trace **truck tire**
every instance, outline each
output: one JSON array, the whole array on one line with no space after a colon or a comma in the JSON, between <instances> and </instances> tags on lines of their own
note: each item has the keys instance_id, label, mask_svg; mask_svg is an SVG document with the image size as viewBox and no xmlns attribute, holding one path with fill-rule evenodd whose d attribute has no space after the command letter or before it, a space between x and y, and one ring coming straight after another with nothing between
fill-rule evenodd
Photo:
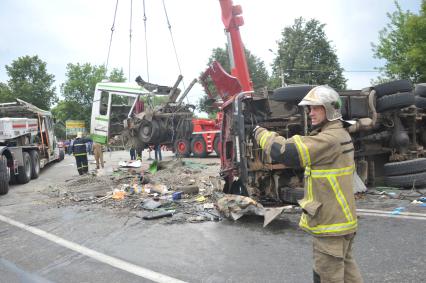
<instances>
[{"instance_id":1,"label":"truck tire","mask_svg":"<svg viewBox=\"0 0 426 283\"><path fill-rule=\"evenodd\" d=\"M184 139L179 139L174 142L175 155L178 157L189 157L190 153L191 153L190 148L190 144L188 140Z\"/></svg>"},{"instance_id":2,"label":"truck tire","mask_svg":"<svg viewBox=\"0 0 426 283\"><path fill-rule=\"evenodd\" d=\"M403 175L393 176L385 176L384 180L386 185L392 187L400 187L401 189L406 188L408 189L413 187L413 186L417 187L421 187L426 185L426 172L419 172L421 173Z\"/></svg>"},{"instance_id":3,"label":"truck tire","mask_svg":"<svg viewBox=\"0 0 426 283\"><path fill-rule=\"evenodd\" d=\"M414 94L417 96L419 96L426 97L426 83L420 83L415 86Z\"/></svg>"},{"instance_id":4,"label":"truck tire","mask_svg":"<svg viewBox=\"0 0 426 283\"><path fill-rule=\"evenodd\" d=\"M304 189L302 188L297 188L283 187L285 188L280 188L280 192L279 192L281 200L287 203L294 204L298 204L298 202L296 201L303 199L304 195Z\"/></svg>"},{"instance_id":5,"label":"truck tire","mask_svg":"<svg viewBox=\"0 0 426 283\"><path fill-rule=\"evenodd\" d=\"M191 143L191 150L194 156L194 157L203 158L207 156L207 147L205 142L203 138L201 137L197 137L193 139Z\"/></svg>"},{"instance_id":6,"label":"truck tire","mask_svg":"<svg viewBox=\"0 0 426 283\"><path fill-rule=\"evenodd\" d=\"M32 166L31 165L31 160L30 156L28 152L23 152L23 166L19 166L18 169L18 173L17 180L19 184L24 184L28 183L31 179Z\"/></svg>"},{"instance_id":7,"label":"truck tire","mask_svg":"<svg viewBox=\"0 0 426 283\"><path fill-rule=\"evenodd\" d=\"M404 108L415 104L415 101L414 94L410 92L404 92L402 93L396 93L391 95L387 95L377 99L376 104L377 113L378 112L383 112L388 110Z\"/></svg>"},{"instance_id":8,"label":"truck tire","mask_svg":"<svg viewBox=\"0 0 426 283\"><path fill-rule=\"evenodd\" d=\"M37 151L33 150L29 152L31 160L31 179L36 179L39 177L40 169L40 161L39 154Z\"/></svg>"},{"instance_id":9,"label":"truck tire","mask_svg":"<svg viewBox=\"0 0 426 283\"><path fill-rule=\"evenodd\" d=\"M381 97L386 95L398 93L403 92L411 92L413 88L413 86L411 82L407 80L397 80L385 83L374 86L374 88L377 97Z\"/></svg>"},{"instance_id":10,"label":"truck tire","mask_svg":"<svg viewBox=\"0 0 426 283\"><path fill-rule=\"evenodd\" d=\"M9 181L10 177L7 166L6 162L6 158L3 156L1 156L0 165L0 195L4 195L8 193L9 189Z\"/></svg>"},{"instance_id":11,"label":"truck tire","mask_svg":"<svg viewBox=\"0 0 426 283\"><path fill-rule=\"evenodd\" d=\"M426 97L419 96L415 96L415 103L416 107L422 109L426 109Z\"/></svg>"},{"instance_id":12,"label":"truck tire","mask_svg":"<svg viewBox=\"0 0 426 283\"><path fill-rule=\"evenodd\" d=\"M315 85L293 85L295 86L290 86L279 88L275 90L274 90L273 94L270 98L273 100L277 101L292 102L299 103L303 98L311 89L315 87Z\"/></svg>"},{"instance_id":13,"label":"truck tire","mask_svg":"<svg viewBox=\"0 0 426 283\"><path fill-rule=\"evenodd\" d=\"M384 164L384 172L385 176L390 176L401 175L412 174L426 171L426 158L418 158L416 159L398 162L393 162Z\"/></svg>"},{"instance_id":14,"label":"truck tire","mask_svg":"<svg viewBox=\"0 0 426 283\"><path fill-rule=\"evenodd\" d=\"M214 150L217 156L220 157L220 153L219 144L220 140L219 136L221 135L217 134L216 135L216 136L214 140Z\"/></svg>"},{"instance_id":15,"label":"truck tire","mask_svg":"<svg viewBox=\"0 0 426 283\"><path fill-rule=\"evenodd\" d=\"M345 120L349 118L348 115L348 99L349 101L348 97L344 96L340 96L341 101L342 103L341 107L340 111L341 109L342 118Z\"/></svg>"},{"instance_id":16,"label":"truck tire","mask_svg":"<svg viewBox=\"0 0 426 283\"><path fill-rule=\"evenodd\" d=\"M58 162L60 162L60 161L64 160L65 154L64 150L60 150L59 153L59 157Z\"/></svg>"}]
</instances>

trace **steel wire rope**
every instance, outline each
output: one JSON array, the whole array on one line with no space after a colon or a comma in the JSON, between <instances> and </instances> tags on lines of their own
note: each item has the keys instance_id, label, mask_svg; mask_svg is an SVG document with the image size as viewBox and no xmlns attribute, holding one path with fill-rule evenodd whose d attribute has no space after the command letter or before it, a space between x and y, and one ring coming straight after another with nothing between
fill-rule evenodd
<instances>
[{"instance_id":1,"label":"steel wire rope","mask_svg":"<svg viewBox=\"0 0 426 283\"><path fill-rule=\"evenodd\" d=\"M130 3L130 15L129 32L129 63L128 82L130 82L131 72L131 62L132 44L132 17L133 13L132 9L133 5L133 0L131 0Z\"/></svg>"},{"instance_id":2,"label":"steel wire rope","mask_svg":"<svg viewBox=\"0 0 426 283\"><path fill-rule=\"evenodd\" d=\"M113 19L113 23L111 27L111 32L109 45L107 57L105 68L105 77L108 71L108 67L110 54L111 48L112 43L113 35L115 28L116 15L118 7L118 0L116 2L116 3L114 15Z\"/></svg>"},{"instance_id":3,"label":"steel wire rope","mask_svg":"<svg viewBox=\"0 0 426 283\"><path fill-rule=\"evenodd\" d=\"M170 34L173 47L179 71L179 74L182 75L182 73L179 59L177 51L175 44L173 35L170 22L168 16L166 7L165 2L166 1L162 0L164 10L166 18L169 31ZM186 87L183 79L182 82L185 91ZM188 97L186 97L187 101L188 102L189 102Z\"/></svg>"},{"instance_id":4,"label":"steel wire rope","mask_svg":"<svg viewBox=\"0 0 426 283\"><path fill-rule=\"evenodd\" d=\"M145 46L146 67L147 77L147 81L150 82L149 71L148 51L147 31L147 21L145 5L145 0L143 0L143 14L144 28Z\"/></svg>"}]
</instances>

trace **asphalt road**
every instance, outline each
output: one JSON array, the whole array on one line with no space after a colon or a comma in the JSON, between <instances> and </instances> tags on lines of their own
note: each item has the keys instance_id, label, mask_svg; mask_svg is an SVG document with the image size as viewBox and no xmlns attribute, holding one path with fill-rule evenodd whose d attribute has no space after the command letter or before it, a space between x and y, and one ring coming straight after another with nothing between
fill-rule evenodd
<instances>
[{"instance_id":1,"label":"asphalt road","mask_svg":"<svg viewBox=\"0 0 426 283\"><path fill-rule=\"evenodd\" d=\"M292 214L283 216L263 229L261 217L245 217L235 222L227 220L192 224L164 224L142 220L119 210L95 206L55 206L48 194L49 186L73 178L78 178L73 159L67 156L64 161L45 168L38 179L24 185L13 186L8 195L0 196L0 282L177 282L181 281L196 282L312 282L312 263L311 238L298 228L298 215ZM426 275L426 217L425 210L404 217L367 212L360 216L360 224L354 252L364 278L365 282L424 282ZM395 202L376 204L369 208L369 202L362 200L359 205L364 209L389 211L401 204ZM105 156L107 166L127 158L127 153L114 152Z\"/></svg>"}]
</instances>

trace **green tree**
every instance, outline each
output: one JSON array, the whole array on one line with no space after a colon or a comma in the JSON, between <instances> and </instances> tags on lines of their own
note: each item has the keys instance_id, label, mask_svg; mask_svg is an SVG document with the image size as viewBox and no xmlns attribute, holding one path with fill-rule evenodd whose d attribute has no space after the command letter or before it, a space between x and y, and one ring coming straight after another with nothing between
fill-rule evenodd
<instances>
[{"instance_id":1,"label":"green tree","mask_svg":"<svg viewBox=\"0 0 426 283\"><path fill-rule=\"evenodd\" d=\"M93 101L93 97L96 86L96 84L106 78L110 81L119 82L123 82L126 80L122 69L113 69L107 78L105 75L106 71L104 66L93 66L89 63L81 64L76 64L68 63L66 70L67 81L61 85L61 92L65 100L58 103L58 104L53 111L58 120L65 122L67 120L72 119L85 121L87 128L90 124L91 110Z\"/></svg>"},{"instance_id":2,"label":"green tree","mask_svg":"<svg viewBox=\"0 0 426 283\"><path fill-rule=\"evenodd\" d=\"M262 88L267 86L269 77L266 69L265 64L261 59L254 55L247 49L245 49L246 58L250 76L255 90ZM228 49L228 45L224 48L219 47L212 50L212 54L207 61L209 65L214 61L218 61L226 71L230 74L230 63ZM212 101L206 93L198 102L198 110L206 112L212 117L219 109L212 107ZM214 93L215 89L211 87L208 88Z\"/></svg>"},{"instance_id":3,"label":"green tree","mask_svg":"<svg viewBox=\"0 0 426 283\"><path fill-rule=\"evenodd\" d=\"M61 122L56 122L54 126L54 133L57 138L61 140L63 140L67 138L66 133L66 129L65 124Z\"/></svg>"},{"instance_id":4,"label":"green tree","mask_svg":"<svg viewBox=\"0 0 426 283\"><path fill-rule=\"evenodd\" d=\"M11 65L6 65L6 70L9 77L8 84L10 98L19 98L28 102L44 110L48 110L53 103L57 102L56 89L53 85L55 76L47 73L46 63L44 62L36 56L23 56L13 61Z\"/></svg>"},{"instance_id":5,"label":"green tree","mask_svg":"<svg viewBox=\"0 0 426 283\"><path fill-rule=\"evenodd\" d=\"M82 65L78 63L76 64L68 63L66 69L66 75L67 79L65 83L61 85L61 92L65 100L75 102L86 109L90 109L93 101L93 96L96 84L104 79L104 75L106 71L104 66L93 66L88 63Z\"/></svg>"},{"instance_id":6,"label":"green tree","mask_svg":"<svg viewBox=\"0 0 426 283\"><path fill-rule=\"evenodd\" d=\"M51 111L57 121L60 121L64 123L68 120L79 120L81 117L81 105L78 103L74 101L67 101L63 100L58 102L58 103Z\"/></svg>"},{"instance_id":7,"label":"green tree","mask_svg":"<svg viewBox=\"0 0 426 283\"><path fill-rule=\"evenodd\" d=\"M372 46L375 58L384 59L386 62L384 66L380 68L381 74L377 81L386 81L396 79L409 79L416 83L426 81L426 1L423 0L419 14L414 14L409 11L403 11L397 1L395 1L396 10L392 13L387 14L390 21L379 33L379 37L378 44L372 44Z\"/></svg>"},{"instance_id":8,"label":"green tree","mask_svg":"<svg viewBox=\"0 0 426 283\"><path fill-rule=\"evenodd\" d=\"M13 101L14 97L13 97L9 88L8 85L0 82L0 103L9 102Z\"/></svg>"},{"instance_id":9,"label":"green tree","mask_svg":"<svg viewBox=\"0 0 426 283\"><path fill-rule=\"evenodd\" d=\"M342 74L343 70L340 65L335 49L333 48L324 31L325 24L321 24L318 20L313 19L306 21L302 18L298 18L291 27L285 27L282 33L282 37L278 44L278 52L273 64L273 71L269 87L274 88L281 87L281 76L283 72L286 84L327 84L337 89L342 90L346 88L346 80Z\"/></svg>"}]
</instances>

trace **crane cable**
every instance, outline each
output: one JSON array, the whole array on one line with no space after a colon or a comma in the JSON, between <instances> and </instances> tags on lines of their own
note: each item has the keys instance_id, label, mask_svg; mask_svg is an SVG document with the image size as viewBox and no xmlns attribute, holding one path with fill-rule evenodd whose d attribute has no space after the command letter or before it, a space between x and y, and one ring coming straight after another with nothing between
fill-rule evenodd
<instances>
[{"instance_id":1,"label":"crane cable","mask_svg":"<svg viewBox=\"0 0 426 283\"><path fill-rule=\"evenodd\" d=\"M172 31L170 22L168 16L164 0L162 0L164 10L168 26L168 27L170 34L173 47L179 71L179 74L182 75L181 67L180 64L176 48ZM185 89L186 89L184 81L182 79L182 83L185 91Z\"/></svg>"},{"instance_id":2,"label":"crane cable","mask_svg":"<svg viewBox=\"0 0 426 283\"><path fill-rule=\"evenodd\" d=\"M129 36L129 67L128 80L130 83L131 71L131 60L132 42L132 17L133 13L132 12L133 0L131 0L130 5L130 19Z\"/></svg>"},{"instance_id":3,"label":"crane cable","mask_svg":"<svg viewBox=\"0 0 426 283\"><path fill-rule=\"evenodd\" d=\"M109 46L108 51L106 63L105 68L105 75L107 74L109 61L110 54L111 48L112 43L113 33L115 29L115 23L117 11L118 5L118 0L116 2L116 3L114 15L113 22L111 29L111 33Z\"/></svg>"},{"instance_id":4,"label":"crane cable","mask_svg":"<svg viewBox=\"0 0 426 283\"><path fill-rule=\"evenodd\" d=\"M147 20L145 6L145 0L143 0L143 16L144 26L145 44L145 49L146 65L147 77L147 81L150 82L149 74L149 70L148 53L148 49L147 32Z\"/></svg>"},{"instance_id":5,"label":"crane cable","mask_svg":"<svg viewBox=\"0 0 426 283\"><path fill-rule=\"evenodd\" d=\"M148 49L147 30L147 20L146 11L145 0L143 0L143 12L144 30L145 48L146 66L147 78L147 82L150 82L149 73L149 66ZM147 97L147 101L146 101L149 106L153 108L154 107L154 103L155 95L151 100L151 96L149 94Z\"/></svg>"}]
</instances>

